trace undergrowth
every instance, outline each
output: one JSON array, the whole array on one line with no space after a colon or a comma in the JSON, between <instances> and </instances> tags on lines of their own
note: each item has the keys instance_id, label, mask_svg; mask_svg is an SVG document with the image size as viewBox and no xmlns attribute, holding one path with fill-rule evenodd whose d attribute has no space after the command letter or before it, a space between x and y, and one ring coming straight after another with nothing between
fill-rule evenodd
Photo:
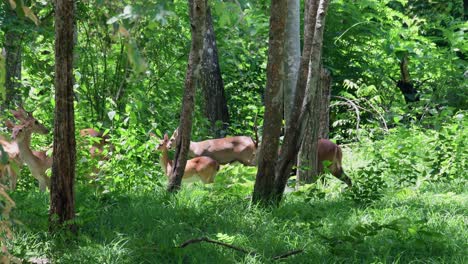
<instances>
[{"instance_id":1,"label":"undergrowth","mask_svg":"<svg viewBox=\"0 0 468 264\"><path fill-rule=\"evenodd\" d=\"M76 198L78 237L72 237L65 234L53 236L48 233L48 195L39 193L36 189L21 188L11 194L17 206L9 216L17 222L12 228L14 237L7 242L8 253L23 260L48 260L54 263L327 263L468 263L468 233L466 227L468 211L468 189L465 172L467 155L463 144L466 138L462 122L455 123L437 131L423 132L414 128L396 128L384 139L344 148L344 169L354 181L353 188L349 189L337 179L327 175L325 181L303 186L300 190L287 194L280 207L265 209L252 206L250 201L256 169L235 165L223 166L214 184L204 186L198 183L187 185L175 196L165 192L166 180L156 162L156 154L148 155L153 160L140 163L139 175L148 177L139 181L135 174L125 178L122 160L117 161L113 170L104 171L101 180L89 186L84 179L78 183ZM235 246L245 252L206 242L194 243L182 248L178 247L184 242L195 238L207 238ZM274 257L295 250L303 251L280 260L273 260ZM138 163L126 163L130 173L138 170ZM138 157L138 149L134 149L131 157Z\"/></svg>"}]
</instances>

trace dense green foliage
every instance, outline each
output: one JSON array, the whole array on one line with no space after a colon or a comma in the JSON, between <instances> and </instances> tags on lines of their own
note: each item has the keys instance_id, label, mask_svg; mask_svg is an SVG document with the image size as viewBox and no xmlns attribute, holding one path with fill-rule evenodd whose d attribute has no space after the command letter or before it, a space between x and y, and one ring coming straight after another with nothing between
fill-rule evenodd
<instances>
[{"instance_id":1,"label":"dense green foliage","mask_svg":"<svg viewBox=\"0 0 468 264\"><path fill-rule=\"evenodd\" d=\"M186 0L162 1L112 1L77 1L77 35L75 68L76 116L77 129L93 127L105 132L115 147L107 161L98 161L90 157L88 142L77 135L77 221L80 231L77 240L47 234L48 196L38 192L35 181L24 168L17 190L10 193L18 205L11 215L14 220L14 239L8 243L9 252L20 258L42 257L54 259L54 263L258 263L271 262L273 256L295 249L304 249L303 253L284 259L288 263L325 263L344 262L367 263L464 263L468 261L466 220L468 199L467 187L468 155L467 79L463 75L467 68L467 43L462 1L392 1L388 0L332 1L327 18L324 48L324 66L331 69L333 78L331 121L331 136L344 146L344 170L355 181L352 190L328 175L324 183L308 185L287 195L280 207L267 210L250 206L248 198L252 192L256 169L233 165L223 166L213 186L187 185L176 197L165 193L166 179L159 165L159 154L154 151L157 141L148 137L151 131L159 137L177 127L190 42L190 33ZM266 77L269 1L210 1L231 121L229 135L253 135L253 125L261 127L263 108L262 98ZM23 59L22 96L25 107L47 126L52 128L54 103L53 94L54 49L53 8L50 1L24 1L42 22L36 27L31 19L4 17L6 5L3 0L0 4L0 24L2 29L12 28L22 34ZM420 101L407 104L395 83L400 77L399 60L408 55L410 76L420 95ZM192 139L197 140L209 138L207 122L200 111L203 97L197 96ZM203 243L190 245L182 249L176 247L186 240L202 236L232 244L257 254L247 255L216 245ZM46 149L52 143L52 135L33 138L33 147ZM4 69L4 60L0 56L0 70ZM12 117L5 112L0 121ZM5 36L2 30L0 37L1 44ZM0 72L0 87L4 77ZM93 174L95 166L101 170Z\"/></svg>"}]
</instances>

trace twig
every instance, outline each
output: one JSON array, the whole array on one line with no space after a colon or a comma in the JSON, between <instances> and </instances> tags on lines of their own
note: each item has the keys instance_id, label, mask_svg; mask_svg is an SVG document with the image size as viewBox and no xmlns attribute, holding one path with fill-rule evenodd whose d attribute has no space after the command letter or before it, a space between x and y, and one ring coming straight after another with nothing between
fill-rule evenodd
<instances>
[{"instance_id":1,"label":"twig","mask_svg":"<svg viewBox=\"0 0 468 264\"><path fill-rule=\"evenodd\" d=\"M229 244L222 242L210 239L206 237L201 237L199 238L189 239L177 247L180 248L184 248L189 245L192 244L196 243L205 242L211 243L223 246L239 251L246 254L253 255L259 255L257 252L253 251L249 251L245 249ZM298 250L295 250L280 254L276 256L272 257L272 260L278 260L282 259L298 254L302 253L305 251L302 249Z\"/></svg>"},{"instance_id":2,"label":"twig","mask_svg":"<svg viewBox=\"0 0 468 264\"><path fill-rule=\"evenodd\" d=\"M272 258L274 260L278 260L286 258L293 255L300 254L298 253L302 253L305 251L301 249L299 250L295 250L284 253L276 256Z\"/></svg>"},{"instance_id":3,"label":"twig","mask_svg":"<svg viewBox=\"0 0 468 264\"><path fill-rule=\"evenodd\" d=\"M191 244L203 242L203 241L206 242L216 244L223 246L242 252L246 254L254 255L258 254L257 253L253 251L249 251L245 249L229 244L222 242L210 239L206 237L200 237L202 238L197 238L188 240L183 243L179 246L179 248L183 248Z\"/></svg>"}]
</instances>

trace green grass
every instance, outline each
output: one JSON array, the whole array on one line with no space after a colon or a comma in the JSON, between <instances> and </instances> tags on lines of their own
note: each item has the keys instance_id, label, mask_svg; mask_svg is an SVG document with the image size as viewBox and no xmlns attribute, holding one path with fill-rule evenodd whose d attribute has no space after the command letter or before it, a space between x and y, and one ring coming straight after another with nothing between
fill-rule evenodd
<instances>
[{"instance_id":1,"label":"green grass","mask_svg":"<svg viewBox=\"0 0 468 264\"><path fill-rule=\"evenodd\" d=\"M155 185L154 191L140 193L134 192L98 194L81 185L77 192L77 222L80 226L78 238L52 237L47 233L48 197L44 194L23 191L12 194L18 205L12 217L23 223L15 226L14 239L10 245L10 252L23 259L34 257L53 259L55 263L305 263L467 263L468 234L466 227L468 211L468 196L466 182L461 180L448 183L425 183L418 187L387 191L381 199L365 206L346 199L346 191L338 181L330 178L325 185L317 188L309 188L296 195L288 195L280 208L266 210L250 206L248 198L252 189L254 171L237 166L229 166L224 168L216 184L210 186L194 185L188 186L175 196L166 194L163 188ZM184 248L177 248L183 241L200 237L206 237L232 244L256 253L249 255L221 246L205 243L192 244ZM272 261L272 256L302 248L304 252L279 261ZM323 194L321 198L314 198L313 192Z\"/></svg>"}]
</instances>

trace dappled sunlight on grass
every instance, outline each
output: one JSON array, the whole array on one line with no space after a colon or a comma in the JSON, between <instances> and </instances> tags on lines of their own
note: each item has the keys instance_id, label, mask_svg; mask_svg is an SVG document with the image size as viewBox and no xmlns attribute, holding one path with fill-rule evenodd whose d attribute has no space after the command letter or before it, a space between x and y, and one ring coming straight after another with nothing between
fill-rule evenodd
<instances>
[{"instance_id":1,"label":"dappled sunlight on grass","mask_svg":"<svg viewBox=\"0 0 468 264\"><path fill-rule=\"evenodd\" d=\"M318 192L317 189L306 189L298 194L288 194L283 204L278 209L264 209L253 207L243 194L251 192L253 186L224 188L223 183L230 181L251 181L252 174L240 172L234 176L222 175L217 183L212 185L192 184L186 186L176 195L167 194L163 188L144 193L111 193L96 195L84 188L78 190L77 210L80 233L76 241L59 252L52 251L51 243L61 243L59 238L52 238L47 233L47 201L42 194L15 193L14 197L18 202L18 208L13 216L25 224L15 226L16 234L12 252L20 257L37 256L60 257L59 263L76 263L77 258L89 263L145 263L164 262L229 263L238 262L263 263L275 255L296 249L304 249L305 252L284 260L285 263L350 262L394 261L404 263L417 260L450 262L464 259L463 247L467 234L465 228L466 206L466 193L437 192L437 184L432 185L428 193L408 188L388 193L380 200L370 205L360 205L339 194L316 197L306 192ZM232 244L250 251L258 252L254 257L223 247L205 243L194 244L182 249L176 247L184 241L200 237L206 237ZM324 192L329 188L335 188L338 183L324 184L319 189Z\"/></svg>"}]
</instances>

